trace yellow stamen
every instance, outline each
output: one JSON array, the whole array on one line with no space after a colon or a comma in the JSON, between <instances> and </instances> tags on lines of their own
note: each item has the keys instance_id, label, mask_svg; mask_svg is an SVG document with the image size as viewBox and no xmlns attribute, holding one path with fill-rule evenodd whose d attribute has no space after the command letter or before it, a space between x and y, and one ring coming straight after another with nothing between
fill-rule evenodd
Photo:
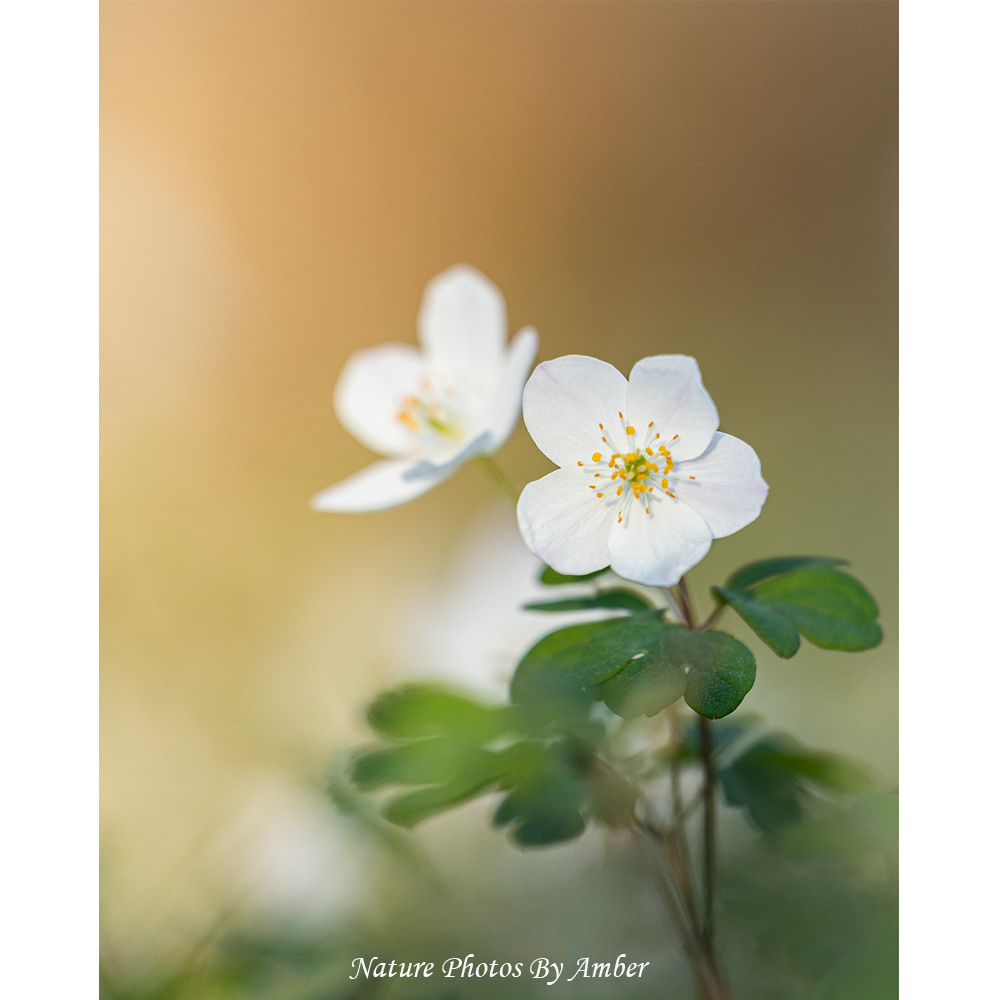
<instances>
[{"instance_id":1,"label":"yellow stamen","mask_svg":"<svg viewBox=\"0 0 1000 1000\"><path fill-rule=\"evenodd\" d=\"M648 428L652 428L654 422L652 421L650 421L648 425Z\"/></svg>"},{"instance_id":2,"label":"yellow stamen","mask_svg":"<svg viewBox=\"0 0 1000 1000\"><path fill-rule=\"evenodd\" d=\"M644 449L647 455L651 456L654 454L651 448L648 447Z\"/></svg>"},{"instance_id":3,"label":"yellow stamen","mask_svg":"<svg viewBox=\"0 0 1000 1000\"><path fill-rule=\"evenodd\" d=\"M675 434L671 440L677 440L679 436L679 434Z\"/></svg>"},{"instance_id":4,"label":"yellow stamen","mask_svg":"<svg viewBox=\"0 0 1000 1000\"><path fill-rule=\"evenodd\" d=\"M692 480L696 480L694 479L697 477L693 476L688 477Z\"/></svg>"},{"instance_id":5,"label":"yellow stamen","mask_svg":"<svg viewBox=\"0 0 1000 1000\"><path fill-rule=\"evenodd\" d=\"M630 436L635 434L635 428L629 424L626 428L626 434Z\"/></svg>"},{"instance_id":6,"label":"yellow stamen","mask_svg":"<svg viewBox=\"0 0 1000 1000\"><path fill-rule=\"evenodd\" d=\"M602 423L599 423L599 429L603 430L604 428Z\"/></svg>"},{"instance_id":7,"label":"yellow stamen","mask_svg":"<svg viewBox=\"0 0 1000 1000\"><path fill-rule=\"evenodd\" d=\"M669 491L664 491L668 494L667 495L673 497L671 498L676 498L676 496L672 493Z\"/></svg>"},{"instance_id":8,"label":"yellow stamen","mask_svg":"<svg viewBox=\"0 0 1000 1000\"><path fill-rule=\"evenodd\" d=\"M604 494L599 492L595 495L597 495L597 497L602 498L604 497Z\"/></svg>"},{"instance_id":9,"label":"yellow stamen","mask_svg":"<svg viewBox=\"0 0 1000 1000\"><path fill-rule=\"evenodd\" d=\"M595 463L600 461L602 456L600 452L595 452L592 457L592 459Z\"/></svg>"},{"instance_id":10,"label":"yellow stamen","mask_svg":"<svg viewBox=\"0 0 1000 1000\"><path fill-rule=\"evenodd\" d=\"M668 485L668 481L667 479L663 479L661 483L661 487L665 489Z\"/></svg>"},{"instance_id":11,"label":"yellow stamen","mask_svg":"<svg viewBox=\"0 0 1000 1000\"><path fill-rule=\"evenodd\" d=\"M647 506L644 511L648 514L650 513L650 510Z\"/></svg>"},{"instance_id":12,"label":"yellow stamen","mask_svg":"<svg viewBox=\"0 0 1000 1000\"><path fill-rule=\"evenodd\" d=\"M623 418L623 414L619 411L619 417L622 418Z\"/></svg>"},{"instance_id":13,"label":"yellow stamen","mask_svg":"<svg viewBox=\"0 0 1000 1000\"><path fill-rule=\"evenodd\" d=\"M589 488L597 490L595 485L590 485Z\"/></svg>"},{"instance_id":14,"label":"yellow stamen","mask_svg":"<svg viewBox=\"0 0 1000 1000\"><path fill-rule=\"evenodd\" d=\"M585 464L581 461L578 461L578 466L582 466Z\"/></svg>"},{"instance_id":15,"label":"yellow stamen","mask_svg":"<svg viewBox=\"0 0 1000 1000\"><path fill-rule=\"evenodd\" d=\"M617 494L615 494L619 496L623 493L623 488L620 484L617 489Z\"/></svg>"}]
</instances>

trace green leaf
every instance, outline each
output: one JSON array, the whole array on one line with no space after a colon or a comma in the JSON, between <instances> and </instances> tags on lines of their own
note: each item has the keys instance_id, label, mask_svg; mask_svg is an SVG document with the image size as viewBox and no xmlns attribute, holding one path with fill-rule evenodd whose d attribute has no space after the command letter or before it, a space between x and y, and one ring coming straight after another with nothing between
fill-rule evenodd
<instances>
[{"instance_id":1,"label":"green leaf","mask_svg":"<svg viewBox=\"0 0 1000 1000\"><path fill-rule=\"evenodd\" d=\"M677 627L659 621L653 613L571 626L549 633L531 648L520 661L511 683L511 698L516 703L529 700L538 692L552 687L553 682L566 685L567 690L586 688L606 680L618 671L634 656L649 651L666 630Z\"/></svg>"},{"instance_id":2,"label":"green leaf","mask_svg":"<svg viewBox=\"0 0 1000 1000\"><path fill-rule=\"evenodd\" d=\"M569 575L559 573L546 565L540 576L540 580L543 584L550 585L559 585L577 583L589 580L609 571L610 567L606 567L602 569L583 575Z\"/></svg>"},{"instance_id":3,"label":"green leaf","mask_svg":"<svg viewBox=\"0 0 1000 1000\"><path fill-rule=\"evenodd\" d=\"M511 790L495 813L494 824L498 826L512 825L511 838L522 846L539 846L571 839L581 834L587 825L581 811L586 805L587 791L584 781L569 770L550 764L536 771Z\"/></svg>"},{"instance_id":4,"label":"green leaf","mask_svg":"<svg viewBox=\"0 0 1000 1000\"><path fill-rule=\"evenodd\" d=\"M710 719L719 719L734 711L752 687L755 679L755 661L751 650L735 637L720 631L688 632L683 629L679 644L679 656L690 669L685 697L687 704L699 714Z\"/></svg>"},{"instance_id":5,"label":"green leaf","mask_svg":"<svg viewBox=\"0 0 1000 1000\"><path fill-rule=\"evenodd\" d=\"M488 708L434 685L409 684L382 694L373 702L368 711L368 721L375 730L393 739L413 739L450 734L466 734L489 738L490 734L498 735L504 727L504 710Z\"/></svg>"},{"instance_id":6,"label":"green leaf","mask_svg":"<svg viewBox=\"0 0 1000 1000\"><path fill-rule=\"evenodd\" d=\"M800 644L799 634L795 624L778 610L735 591L719 587L712 587L713 592L726 603L733 607L754 631L775 653L784 658L789 658L797 652Z\"/></svg>"},{"instance_id":7,"label":"green leaf","mask_svg":"<svg viewBox=\"0 0 1000 1000\"><path fill-rule=\"evenodd\" d=\"M419 785L443 783L459 773L469 770L474 760L488 752L446 737L437 737L405 744L380 747L363 752L354 760L351 770L352 781L361 788L369 790L391 785Z\"/></svg>"},{"instance_id":8,"label":"green leaf","mask_svg":"<svg viewBox=\"0 0 1000 1000\"><path fill-rule=\"evenodd\" d=\"M384 811L385 818L396 825L410 827L432 814L466 801L501 779L503 773L498 761L494 759L494 768L461 775L444 784L423 788L398 796L390 801Z\"/></svg>"},{"instance_id":9,"label":"green leaf","mask_svg":"<svg viewBox=\"0 0 1000 1000\"><path fill-rule=\"evenodd\" d=\"M746 590L735 588L712 588L718 599L730 605L778 655L788 658L798 650L797 632L821 648L857 651L871 648L881 642L882 632L877 622L878 608L871 596L859 582L831 565L835 560L827 560L827 565L817 565L817 559L810 564L778 576L771 576ZM772 568L780 562L773 559L769 564ZM748 573L749 567L736 576Z\"/></svg>"},{"instance_id":10,"label":"green leaf","mask_svg":"<svg viewBox=\"0 0 1000 1000\"><path fill-rule=\"evenodd\" d=\"M541 602L524 605L523 609L546 612L561 612L602 608L627 610L631 612L645 612L653 609L653 605L642 596L633 591L622 588L615 588L603 591L595 595L548 602Z\"/></svg>"},{"instance_id":11,"label":"green leaf","mask_svg":"<svg viewBox=\"0 0 1000 1000\"><path fill-rule=\"evenodd\" d=\"M763 580L809 566L819 566L830 567L847 564L846 560L830 557L777 557L748 564L732 574L726 582L726 588L735 591L744 591Z\"/></svg>"},{"instance_id":12,"label":"green leaf","mask_svg":"<svg viewBox=\"0 0 1000 1000\"><path fill-rule=\"evenodd\" d=\"M646 653L628 661L622 670L600 685L599 695L613 712L625 719L632 719L642 715L652 717L684 695L688 685L688 674L677 644L671 640L674 634L688 631L678 626L671 626Z\"/></svg>"},{"instance_id":13,"label":"green leaf","mask_svg":"<svg viewBox=\"0 0 1000 1000\"><path fill-rule=\"evenodd\" d=\"M857 651L871 648L881 642L882 632L877 622L878 609L872 597L857 580L832 568L815 567L803 569L765 582L754 588L752 594L754 600L768 605L790 619L804 637L821 648Z\"/></svg>"},{"instance_id":14,"label":"green leaf","mask_svg":"<svg viewBox=\"0 0 1000 1000\"><path fill-rule=\"evenodd\" d=\"M615 713L628 719L642 715L653 716L682 696L695 711L708 718L717 719L729 714L738 706L752 686L755 678L755 663L752 653L743 643L726 633L715 631L698 632L672 625L663 630L659 640L645 655L629 661L621 671L602 684L599 690L600 696Z\"/></svg>"},{"instance_id":15,"label":"green leaf","mask_svg":"<svg viewBox=\"0 0 1000 1000\"><path fill-rule=\"evenodd\" d=\"M802 821L813 788L840 794L851 794L869 790L874 786L871 777L859 764L838 755L809 750L790 737L782 734L770 734L752 745L730 764L718 771L719 779L728 803L745 809L754 824L764 831L773 832Z\"/></svg>"}]
</instances>

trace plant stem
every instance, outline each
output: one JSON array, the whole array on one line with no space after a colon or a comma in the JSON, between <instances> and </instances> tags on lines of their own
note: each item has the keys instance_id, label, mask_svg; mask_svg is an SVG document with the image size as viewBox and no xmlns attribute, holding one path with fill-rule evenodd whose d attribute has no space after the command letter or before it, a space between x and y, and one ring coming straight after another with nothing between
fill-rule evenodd
<instances>
[{"instance_id":1,"label":"plant stem","mask_svg":"<svg viewBox=\"0 0 1000 1000\"><path fill-rule=\"evenodd\" d=\"M672 612L677 619L682 624L686 624L686 614L679 601L671 589L667 587L663 587L662 589Z\"/></svg>"},{"instance_id":2,"label":"plant stem","mask_svg":"<svg viewBox=\"0 0 1000 1000\"><path fill-rule=\"evenodd\" d=\"M490 456L477 456L476 461L492 484L508 499L516 505L520 494L499 467Z\"/></svg>"},{"instance_id":3,"label":"plant stem","mask_svg":"<svg viewBox=\"0 0 1000 1000\"><path fill-rule=\"evenodd\" d=\"M687 585L686 576L682 576L678 583L678 589L687 612L689 627L693 629L697 628L693 605Z\"/></svg>"},{"instance_id":4,"label":"plant stem","mask_svg":"<svg viewBox=\"0 0 1000 1000\"><path fill-rule=\"evenodd\" d=\"M723 604L719 604L712 613L707 620L698 627L698 630L708 630L714 626L726 609L727 605Z\"/></svg>"},{"instance_id":5,"label":"plant stem","mask_svg":"<svg viewBox=\"0 0 1000 1000\"><path fill-rule=\"evenodd\" d=\"M716 874L716 819L714 787L715 783L715 768L713 756L711 721L699 715L698 719L704 780L703 793L703 874L704 908L703 929L705 948L710 959L714 962L713 949L714 927L714 894Z\"/></svg>"}]
</instances>

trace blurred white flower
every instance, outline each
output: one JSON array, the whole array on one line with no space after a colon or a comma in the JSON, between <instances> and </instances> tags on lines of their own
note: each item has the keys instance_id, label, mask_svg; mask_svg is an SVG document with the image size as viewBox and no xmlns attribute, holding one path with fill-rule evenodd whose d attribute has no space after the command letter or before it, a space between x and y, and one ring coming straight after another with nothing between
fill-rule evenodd
<instances>
[{"instance_id":1,"label":"blurred white flower","mask_svg":"<svg viewBox=\"0 0 1000 1000\"><path fill-rule=\"evenodd\" d=\"M351 918L368 903L370 872L366 869L370 860L351 827L322 794L280 773L260 772L246 788L241 807L214 844L215 868L227 884L242 917L280 923L290 928L305 929Z\"/></svg>"},{"instance_id":2,"label":"blurred white flower","mask_svg":"<svg viewBox=\"0 0 1000 1000\"><path fill-rule=\"evenodd\" d=\"M460 264L433 278L426 288L417 322L420 347L392 342L353 354L344 367L334 394L335 411L345 427L364 445L387 457L315 495L310 503L315 510L336 512L362 512L386 509L416 498L448 478L468 459L496 452L513 432L520 414L522 390L537 349L537 332L526 326L506 345L507 325L505 302L499 290L476 269Z\"/></svg>"},{"instance_id":3,"label":"blurred white flower","mask_svg":"<svg viewBox=\"0 0 1000 1000\"><path fill-rule=\"evenodd\" d=\"M611 365L590 357L571 355L538 365L524 389L523 412L526 427L540 450L561 468L524 488L518 503L518 523L525 542L536 555L562 574L586 574L609 565L619 576L645 584L670 586L707 554L713 539L731 534L755 520L768 493L756 453L743 441L717 431L719 418L693 357L664 355L642 359L632 369L629 380Z\"/></svg>"}]
</instances>

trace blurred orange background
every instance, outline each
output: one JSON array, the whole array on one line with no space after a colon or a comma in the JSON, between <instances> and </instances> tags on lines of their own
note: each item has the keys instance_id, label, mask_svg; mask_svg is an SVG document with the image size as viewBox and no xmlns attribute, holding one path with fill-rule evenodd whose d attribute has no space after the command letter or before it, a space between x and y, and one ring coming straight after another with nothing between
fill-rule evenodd
<instances>
[{"instance_id":1,"label":"blurred orange background","mask_svg":"<svg viewBox=\"0 0 1000 1000\"><path fill-rule=\"evenodd\" d=\"M843 2L112 2L102 3L103 802L106 851L119 889L110 897L122 923L152 907L212 907L194 872L201 849L231 818L254 775L285 771L317 774L338 749L364 738L363 704L399 674L406 607L445 586L464 539L498 503L474 466L422 499L392 512L360 516L311 514L307 499L371 458L335 421L329 397L350 352L388 340L415 341L415 317L426 280L457 261L476 265L505 292L512 331L529 322L541 332L540 360L568 353L594 354L626 371L648 353L694 354L727 430L755 446L772 491L759 521L715 547L691 577L704 610L707 587L744 561L779 553L844 555L881 604L887 640L879 649L851 657L807 648L791 663L759 653L758 683L744 704L813 745L854 753L894 780L896 765L896 4ZM518 485L551 469L521 427L497 460Z\"/></svg>"}]
</instances>

